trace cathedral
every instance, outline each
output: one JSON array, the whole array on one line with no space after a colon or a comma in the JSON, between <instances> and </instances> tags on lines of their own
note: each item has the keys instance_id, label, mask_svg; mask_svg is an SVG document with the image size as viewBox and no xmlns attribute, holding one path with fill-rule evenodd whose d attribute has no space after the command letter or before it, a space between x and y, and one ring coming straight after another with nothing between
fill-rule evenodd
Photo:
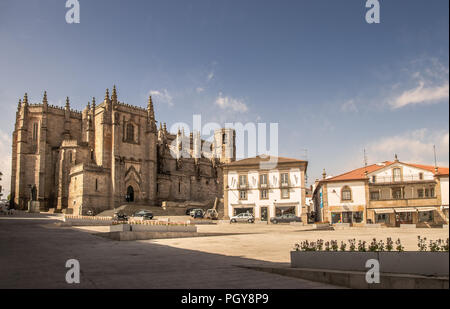
<instances>
[{"instance_id":1,"label":"cathedral","mask_svg":"<svg viewBox=\"0 0 450 309\"><path fill-rule=\"evenodd\" d=\"M223 196L222 166L235 160L235 132L231 129L216 129L211 142L202 140L198 132L191 133L187 136L180 130L174 134L167 131L166 124L159 123L159 129L155 117L153 103L150 96L146 108L131 105L118 101L117 91L114 85L111 96L107 88L104 101L97 105L94 97L82 111L71 110L68 97L64 107L49 105L46 91L40 104L29 104L27 94L19 101L12 141L11 201L17 209L26 209L32 201L41 210L77 214L84 214L89 210L97 213L129 203L151 206L160 206L164 201L181 202L195 201L213 204L215 199Z\"/></svg>"}]
</instances>

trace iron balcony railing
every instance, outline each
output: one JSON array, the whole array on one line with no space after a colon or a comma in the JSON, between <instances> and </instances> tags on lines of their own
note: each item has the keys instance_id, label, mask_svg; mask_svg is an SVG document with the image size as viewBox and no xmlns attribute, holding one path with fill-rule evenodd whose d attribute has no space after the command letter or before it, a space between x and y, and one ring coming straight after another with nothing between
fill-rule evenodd
<instances>
[{"instance_id":1,"label":"iron balcony railing","mask_svg":"<svg viewBox=\"0 0 450 309\"><path fill-rule=\"evenodd\" d=\"M381 177L379 176L370 178L370 183L374 184L381 183L379 184L386 183L394 183L409 182L413 182L430 181L434 180L434 176L430 175L421 175L423 176L417 175L409 175L405 176L405 175L402 177L397 177L389 176Z\"/></svg>"}]
</instances>

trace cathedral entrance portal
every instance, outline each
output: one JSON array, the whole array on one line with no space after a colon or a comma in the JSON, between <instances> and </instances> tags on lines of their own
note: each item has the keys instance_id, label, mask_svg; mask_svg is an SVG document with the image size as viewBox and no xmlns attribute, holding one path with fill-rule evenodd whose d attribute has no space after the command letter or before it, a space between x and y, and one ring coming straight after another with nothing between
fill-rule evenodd
<instances>
[{"instance_id":1,"label":"cathedral entrance portal","mask_svg":"<svg viewBox=\"0 0 450 309\"><path fill-rule=\"evenodd\" d=\"M134 202L134 190L132 186L130 185L129 187L128 185L126 197L127 202Z\"/></svg>"}]
</instances>

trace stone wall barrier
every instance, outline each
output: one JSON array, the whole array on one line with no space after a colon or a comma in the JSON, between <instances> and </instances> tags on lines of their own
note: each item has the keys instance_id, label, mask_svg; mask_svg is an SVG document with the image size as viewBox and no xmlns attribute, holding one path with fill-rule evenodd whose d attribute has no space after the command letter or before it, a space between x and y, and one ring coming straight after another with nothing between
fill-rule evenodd
<instances>
[{"instance_id":1,"label":"stone wall barrier","mask_svg":"<svg viewBox=\"0 0 450 309\"><path fill-rule=\"evenodd\" d=\"M367 271L366 262L370 259L375 259L380 262L380 273L394 273L429 276L449 276L449 252L427 252L415 251L393 252L350 252L328 251L291 251L291 267L296 268L321 269L347 271Z\"/></svg>"}]
</instances>

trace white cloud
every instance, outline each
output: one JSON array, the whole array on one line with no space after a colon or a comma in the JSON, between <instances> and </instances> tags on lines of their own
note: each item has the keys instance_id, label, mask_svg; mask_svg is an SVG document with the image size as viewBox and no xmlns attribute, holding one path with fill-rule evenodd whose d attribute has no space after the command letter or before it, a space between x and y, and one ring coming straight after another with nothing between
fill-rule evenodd
<instances>
[{"instance_id":1,"label":"white cloud","mask_svg":"<svg viewBox=\"0 0 450 309\"><path fill-rule=\"evenodd\" d=\"M389 101L391 108L396 109L411 105L423 104L421 105L439 103L444 101L448 102L449 96L449 89L448 66L444 65L438 59L433 58L429 59L420 59L412 63L410 68L406 70L410 78L406 77L410 84L416 85L412 87L402 87L399 85L393 89L394 93Z\"/></svg>"},{"instance_id":2,"label":"white cloud","mask_svg":"<svg viewBox=\"0 0 450 309\"><path fill-rule=\"evenodd\" d=\"M235 112L247 112L248 108L246 104L245 104L243 100L237 99L227 96L223 96L220 92L219 95L216 99L215 104L221 108L222 109L227 110L231 110Z\"/></svg>"},{"instance_id":3,"label":"white cloud","mask_svg":"<svg viewBox=\"0 0 450 309\"><path fill-rule=\"evenodd\" d=\"M154 97L155 97L156 101L155 99L156 104L159 101L165 103L169 106L171 107L174 106L172 95L166 90L168 89L163 89L161 90L153 90L149 91L149 94Z\"/></svg>"},{"instance_id":4,"label":"white cloud","mask_svg":"<svg viewBox=\"0 0 450 309\"><path fill-rule=\"evenodd\" d=\"M357 112L358 110L356 103L354 99L350 99L341 105L341 110L345 112Z\"/></svg>"},{"instance_id":5,"label":"white cloud","mask_svg":"<svg viewBox=\"0 0 450 309\"><path fill-rule=\"evenodd\" d=\"M3 187L2 192L3 194L2 198L6 198L10 191L11 169L11 137L7 134L1 130L0 131L0 172L4 173L2 177L1 175L2 180L0 184Z\"/></svg>"},{"instance_id":6,"label":"white cloud","mask_svg":"<svg viewBox=\"0 0 450 309\"><path fill-rule=\"evenodd\" d=\"M404 107L408 105L417 104L430 104L439 102L444 100L448 101L449 97L449 83L447 82L442 85L434 87L426 87L424 81L420 81L418 86L415 88L407 90L402 93L398 96L392 101L390 103L393 109Z\"/></svg>"},{"instance_id":7,"label":"white cloud","mask_svg":"<svg viewBox=\"0 0 450 309\"><path fill-rule=\"evenodd\" d=\"M214 77L214 73L212 70L207 76L207 80L208 82L212 80Z\"/></svg>"},{"instance_id":8,"label":"white cloud","mask_svg":"<svg viewBox=\"0 0 450 309\"><path fill-rule=\"evenodd\" d=\"M197 93L201 93L205 91L206 90L202 87L197 87L196 90Z\"/></svg>"},{"instance_id":9,"label":"white cloud","mask_svg":"<svg viewBox=\"0 0 450 309\"><path fill-rule=\"evenodd\" d=\"M387 137L382 138L366 145L366 149L369 161L371 163L384 161L394 159L394 154L398 154L399 160L404 162L419 163L433 165L434 161L433 145L436 145L436 151L438 164L442 166L448 166L449 162L449 130L443 130L433 131L425 128Z\"/></svg>"}]
</instances>

